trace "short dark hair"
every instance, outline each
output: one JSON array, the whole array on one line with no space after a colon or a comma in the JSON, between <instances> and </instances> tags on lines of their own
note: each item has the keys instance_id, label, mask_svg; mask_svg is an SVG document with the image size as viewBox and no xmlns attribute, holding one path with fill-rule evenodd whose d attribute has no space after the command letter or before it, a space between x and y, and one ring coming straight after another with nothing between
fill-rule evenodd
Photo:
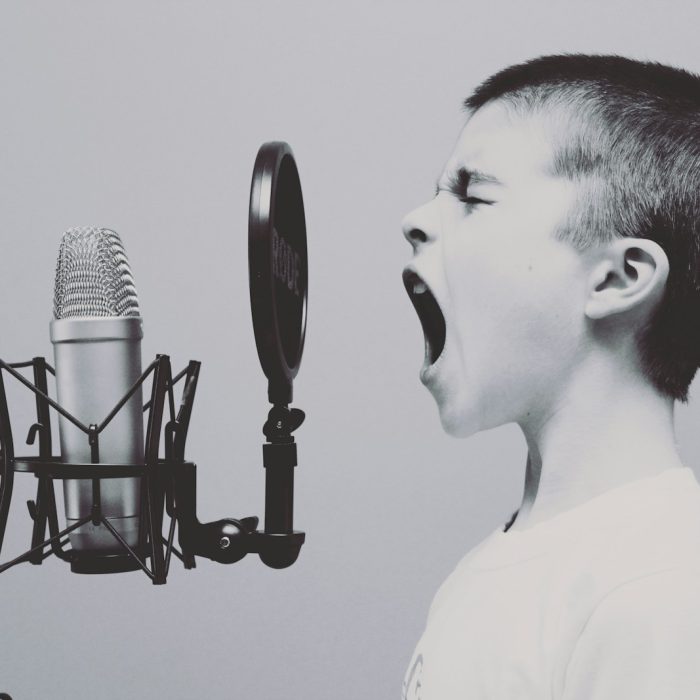
<instances>
[{"instance_id":1,"label":"short dark hair","mask_svg":"<svg viewBox=\"0 0 700 700\"><path fill-rule=\"evenodd\" d=\"M613 55L590 55L571 54L545 56L504 69L483 82L465 102L465 107L472 112L497 99L520 113L556 113L565 124L564 135L554 145L553 173L578 182L579 199L567 222L556 235L581 250L593 244L624 237L648 238L660 244L669 259L670 270L663 296L646 325L638 331L637 342L643 372L660 392L685 403L688 399L688 388L700 363L700 76L684 70L652 62L644 62Z\"/></svg>"}]
</instances>

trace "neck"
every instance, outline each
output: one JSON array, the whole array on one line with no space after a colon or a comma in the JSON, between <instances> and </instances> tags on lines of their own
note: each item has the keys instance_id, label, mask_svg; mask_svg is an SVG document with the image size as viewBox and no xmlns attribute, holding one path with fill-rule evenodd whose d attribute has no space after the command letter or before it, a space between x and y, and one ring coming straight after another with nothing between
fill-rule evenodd
<instances>
[{"instance_id":1,"label":"neck","mask_svg":"<svg viewBox=\"0 0 700 700\"><path fill-rule=\"evenodd\" d=\"M608 490L640 478L657 475L668 469L683 466L676 444L673 423L673 400L662 396L638 375L624 375L598 367L594 372L582 371L548 411L519 422L528 446L528 453L523 500L511 530L522 530L578 505Z\"/></svg>"}]
</instances>

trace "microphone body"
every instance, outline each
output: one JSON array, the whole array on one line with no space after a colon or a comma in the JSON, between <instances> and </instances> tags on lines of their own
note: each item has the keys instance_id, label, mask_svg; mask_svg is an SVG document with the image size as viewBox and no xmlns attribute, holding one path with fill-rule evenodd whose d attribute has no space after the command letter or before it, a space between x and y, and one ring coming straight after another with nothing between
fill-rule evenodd
<instances>
[{"instance_id":1,"label":"microphone body","mask_svg":"<svg viewBox=\"0 0 700 700\"><path fill-rule=\"evenodd\" d=\"M72 318L51 321L50 327L51 340L54 345L57 395L59 404L86 425L100 423L141 376L141 357L142 321L140 317ZM99 435L99 462L129 464L144 463L142 392L140 387ZM129 546L134 547L138 544L140 503L140 478L104 479L100 481L102 511ZM92 480L68 480L63 481L67 527L90 514L92 505ZM91 463L91 451L86 434L61 415L59 425L62 462ZM70 534L71 547L76 550L122 551L121 546L105 527L87 523Z\"/></svg>"},{"instance_id":2,"label":"microphone body","mask_svg":"<svg viewBox=\"0 0 700 700\"><path fill-rule=\"evenodd\" d=\"M56 270L53 319L50 324L50 334L54 349L57 396L59 404L86 426L102 424L117 404L141 376L141 341L143 333L137 295L126 254L117 232L97 227L80 227L65 232L61 243ZM98 435L99 463L116 464L144 464L142 391L140 386ZM131 548L138 546L141 503L141 478L132 477L100 479L101 512ZM76 551L115 553L124 553L122 546L106 527L88 522L69 534L71 546ZM90 464L92 453L87 434L63 416L58 416L62 462ZM64 484L65 512L68 526L91 514L93 502L92 479L65 479Z\"/></svg>"}]
</instances>

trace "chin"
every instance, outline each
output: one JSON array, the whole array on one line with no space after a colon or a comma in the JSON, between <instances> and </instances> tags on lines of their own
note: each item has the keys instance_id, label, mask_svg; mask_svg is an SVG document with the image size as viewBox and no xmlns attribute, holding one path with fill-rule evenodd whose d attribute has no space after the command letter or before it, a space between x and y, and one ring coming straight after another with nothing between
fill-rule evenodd
<instances>
[{"instance_id":1,"label":"chin","mask_svg":"<svg viewBox=\"0 0 700 700\"><path fill-rule=\"evenodd\" d=\"M483 431L489 430L514 421L514 418L504 406L496 406L493 401L488 401L483 394L481 400L472 397L471 392L468 397L450 392L449 394L435 397L443 430L449 435L456 438L467 438Z\"/></svg>"},{"instance_id":2,"label":"chin","mask_svg":"<svg viewBox=\"0 0 700 700\"><path fill-rule=\"evenodd\" d=\"M443 430L449 435L456 438L467 438L479 432L485 428L481 424L478 413L474 408L470 408L463 406L455 406L448 403L442 403L438 402L438 406L440 419Z\"/></svg>"}]
</instances>

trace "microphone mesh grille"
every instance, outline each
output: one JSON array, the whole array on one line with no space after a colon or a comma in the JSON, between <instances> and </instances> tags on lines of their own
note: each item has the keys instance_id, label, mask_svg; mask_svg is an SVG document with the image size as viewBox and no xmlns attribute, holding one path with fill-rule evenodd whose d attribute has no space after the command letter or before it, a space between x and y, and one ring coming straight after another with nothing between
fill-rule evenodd
<instances>
[{"instance_id":1,"label":"microphone mesh grille","mask_svg":"<svg viewBox=\"0 0 700 700\"><path fill-rule=\"evenodd\" d=\"M137 293L130 267L121 239L115 231L96 227L75 227L65 232L60 245L56 269L54 296L54 319L75 317L115 317L140 315Z\"/></svg>"}]
</instances>

